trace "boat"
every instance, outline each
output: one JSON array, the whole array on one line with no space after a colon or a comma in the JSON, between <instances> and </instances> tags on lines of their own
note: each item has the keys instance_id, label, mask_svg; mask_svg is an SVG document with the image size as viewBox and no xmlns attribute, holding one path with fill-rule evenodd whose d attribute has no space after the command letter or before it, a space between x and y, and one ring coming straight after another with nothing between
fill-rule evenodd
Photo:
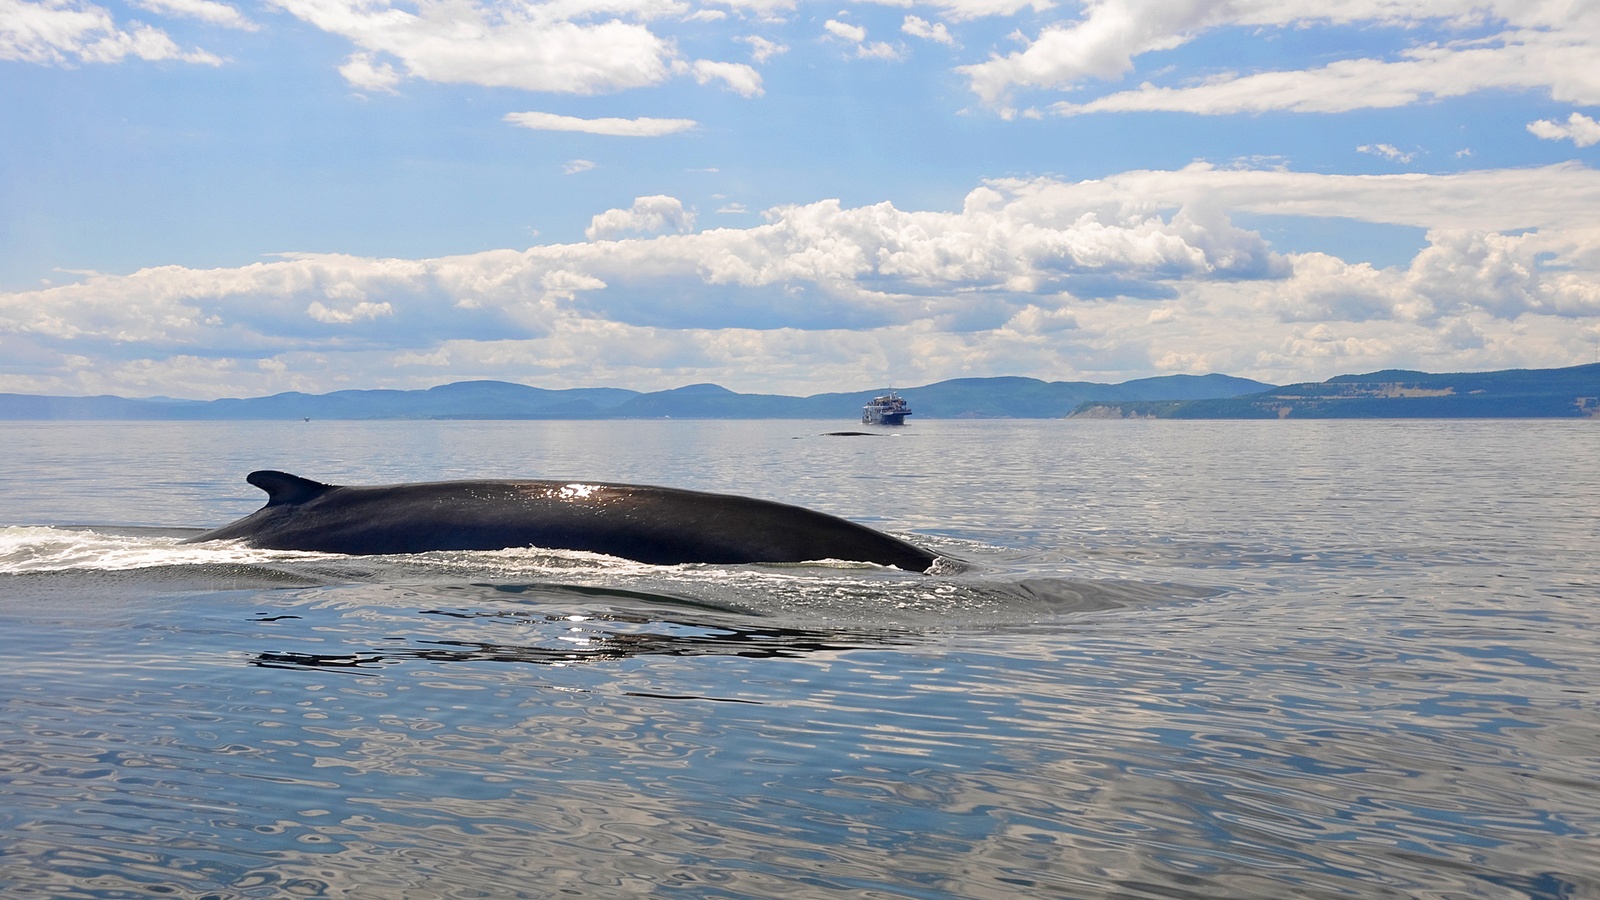
<instances>
[{"instance_id":1,"label":"boat","mask_svg":"<svg viewBox=\"0 0 1600 900\"><path fill-rule=\"evenodd\" d=\"M896 393L892 391L887 394L875 397L864 406L861 420L863 424L876 425L901 426L905 424L905 417L912 414L907 402Z\"/></svg>"}]
</instances>

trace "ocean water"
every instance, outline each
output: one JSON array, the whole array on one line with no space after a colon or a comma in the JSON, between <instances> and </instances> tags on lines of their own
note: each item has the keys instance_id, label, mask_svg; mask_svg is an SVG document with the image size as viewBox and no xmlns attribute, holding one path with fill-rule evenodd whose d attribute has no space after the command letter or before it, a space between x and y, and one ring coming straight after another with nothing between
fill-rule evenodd
<instances>
[{"instance_id":1,"label":"ocean water","mask_svg":"<svg viewBox=\"0 0 1600 900\"><path fill-rule=\"evenodd\" d=\"M315 422L269 423L4 423L0 444L0 896L61 898L796 897L1465 898L1600 897L1600 426L1593 422L918 422L889 436L833 437L834 422ZM647 566L596 555L525 550L357 558L176 543L261 505L243 474L268 466L343 484L508 476L639 482L744 494L810 506L910 538L956 561L927 576L868 566Z\"/></svg>"}]
</instances>

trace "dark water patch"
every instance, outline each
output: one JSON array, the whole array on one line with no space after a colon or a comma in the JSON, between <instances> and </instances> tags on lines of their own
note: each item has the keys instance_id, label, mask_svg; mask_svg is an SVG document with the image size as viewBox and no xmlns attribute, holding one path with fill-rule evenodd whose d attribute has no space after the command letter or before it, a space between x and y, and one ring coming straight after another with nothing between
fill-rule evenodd
<instances>
[{"instance_id":1,"label":"dark water patch","mask_svg":"<svg viewBox=\"0 0 1600 900\"><path fill-rule=\"evenodd\" d=\"M259 654L252 660L251 664L267 668L350 669L374 668L380 666L386 661L383 655L335 654L318 654L294 652L266 651Z\"/></svg>"},{"instance_id":2,"label":"dark water patch","mask_svg":"<svg viewBox=\"0 0 1600 900\"><path fill-rule=\"evenodd\" d=\"M284 599L295 612L258 617L250 621L280 623L269 635L276 647L254 653L249 662L259 666L360 671L409 664L517 663L562 666L616 662L642 656L734 656L753 659L786 658L875 647L905 646L924 639L908 628L798 627L675 594L595 586L474 583L470 584L360 585L302 591ZM346 635L336 650L286 646L285 642L324 644L337 634ZM391 635L374 641L374 630Z\"/></svg>"},{"instance_id":3,"label":"dark water patch","mask_svg":"<svg viewBox=\"0 0 1600 900\"><path fill-rule=\"evenodd\" d=\"M905 646L916 642L914 635L792 629L776 627L744 627L610 615L535 615L423 609L420 614L475 621L492 619L520 638L540 638L539 643L514 643L446 638L413 638L361 652L321 653L265 650L250 660L255 665L283 668L326 668L360 670L409 663L517 663L561 666L615 662L641 656L734 656L752 659L788 658L817 653L834 653L871 647Z\"/></svg>"},{"instance_id":4,"label":"dark water patch","mask_svg":"<svg viewBox=\"0 0 1600 900\"><path fill-rule=\"evenodd\" d=\"M650 699L701 701L727 703L755 704L759 701L720 697L712 697L699 695L655 693L640 691L620 691L625 696Z\"/></svg>"}]
</instances>

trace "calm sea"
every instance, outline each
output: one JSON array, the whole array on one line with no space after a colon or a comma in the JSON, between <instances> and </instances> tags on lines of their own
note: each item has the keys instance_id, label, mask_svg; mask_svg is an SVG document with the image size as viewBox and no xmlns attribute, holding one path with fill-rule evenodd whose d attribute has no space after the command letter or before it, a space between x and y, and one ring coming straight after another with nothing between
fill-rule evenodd
<instances>
[{"instance_id":1,"label":"calm sea","mask_svg":"<svg viewBox=\"0 0 1600 900\"><path fill-rule=\"evenodd\" d=\"M890 436L826 437L836 422L309 422L275 423L4 423L0 433L0 888L4 897L383 898L618 896L703 897L1462 898L1600 897L1600 422L919 422ZM269 466L340 484L516 476L638 482L738 493L806 505L906 536L966 564L938 575L823 565L652 567L593 555L526 550L360 558L176 545L183 536L254 511L264 499L242 476Z\"/></svg>"}]
</instances>

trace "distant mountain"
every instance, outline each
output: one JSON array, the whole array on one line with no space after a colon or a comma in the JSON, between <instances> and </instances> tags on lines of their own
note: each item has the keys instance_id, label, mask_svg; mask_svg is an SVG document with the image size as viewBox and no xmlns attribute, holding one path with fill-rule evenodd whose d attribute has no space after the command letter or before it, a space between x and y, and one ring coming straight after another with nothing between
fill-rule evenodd
<instances>
[{"instance_id":1,"label":"distant mountain","mask_svg":"<svg viewBox=\"0 0 1600 900\"><path fill-rule=\"evenodd\" d=\"M1195 376L1181 375L1145 379L1114 385L1079 382L1048 382L1026 377L1000 377L957 379L898 391L912 407L914 418L1063 418L1086 399L1188 399L1204 397L1226 397L1271 387L1260 382L1220 375ZM870 398L886 392L885 388L847 393L830 393L801 397L738 394L715 385L706 384L641 395L619 405L613 412L616 417L743 418L855 418Z\"/></svg>"},{"instance_id":2,"label":"distant mountain","mask_svg":"<svg viewBox=\"0 0 1600 900\"><path fill-rule=\"evenodd\" d=\"M1394 370L1336 377L1320 383L1296 384L1233 397L1135 402L1086 402L1072 412L1073 418L1176 418L1201 419L1347 418L1563 418L1600 416L1600 367L1599 363L1565 368L1441 374Z\"/></svg>"},{"instance_id":3,"label":"distant mountain","mask_svg":"<svg viewBox=\"0 0 1600 900\"><path fill-rule=\"evenodd\" d=\"M1569 368L1444 374L1389 370L1282 387L1224 375L1154 377L1115 384L1046 381L1022 377L962 378L901 390L918 419L968 418L1286 418L1600 417L1600 363ZM612 388L550 390L499 381L468 381L421 390L348 390L316 395L294 392L263 397L207 401L0 394L0 420L80 419L85 420L454 419L777 418L855 419L867 401L886 389L798 396L738 393L710 383L648 393Z\"/></svg>"},{"instance_id":4,"label":"distant mountain","mask_svg":"<svg viewBox=\"0 0 1600 900\"><path fill-rule=\"evenodd\" d=\"M1084 382L1045 382L1030 378L972 378L951 380L901 392L915 411L915 415L927 418L1062 418L1086 400L1177 400L1230 397L1271 387L1261 382L1217 374L1202 376L1178 375L1141 379L1113 385ZM850 396L857 411L870 397L870 392Z\"/></svg>"},{"instance_id":5,"label":"distant mountain","mask_svg":"<svg viewBox=\"0 0 1600 900\"><path fill-rule=\"evenodd\" d=\"M886 389L796 397L737 393L711 383L649 393L609 388L550 390L497 381L472 381L443 385L425 390L349 390L317 395L293 392L265 397L206 401L0 394L0 419L244 420L249 419L404 419L789 418L855 419L867 401ZM1087 382L1050 382L1020 377L957 379L901 391L919 418L1061 418L1087 400L1126 401L1226 398L1272 386L1247 379L1214 374L1165 376L1110 385Z\"/></svg>"},{"instance_id":6,"label":"distant mountain","mask_svg":"<svg viewBox=\"0 0 1600 900\"><path fill-rule=\"evenodd\" d=\"M198 401L161 399L137 400L112 397L58 397L0 394L0 419L238 420L308 418L327 419L459 418L596 418L625 400L638 396L638 392L610 388L550 390L503 382L479 381L454 383L423 390L348 390L316 395L292 392L257 398Z\"/></svg>"}]
</instances>

